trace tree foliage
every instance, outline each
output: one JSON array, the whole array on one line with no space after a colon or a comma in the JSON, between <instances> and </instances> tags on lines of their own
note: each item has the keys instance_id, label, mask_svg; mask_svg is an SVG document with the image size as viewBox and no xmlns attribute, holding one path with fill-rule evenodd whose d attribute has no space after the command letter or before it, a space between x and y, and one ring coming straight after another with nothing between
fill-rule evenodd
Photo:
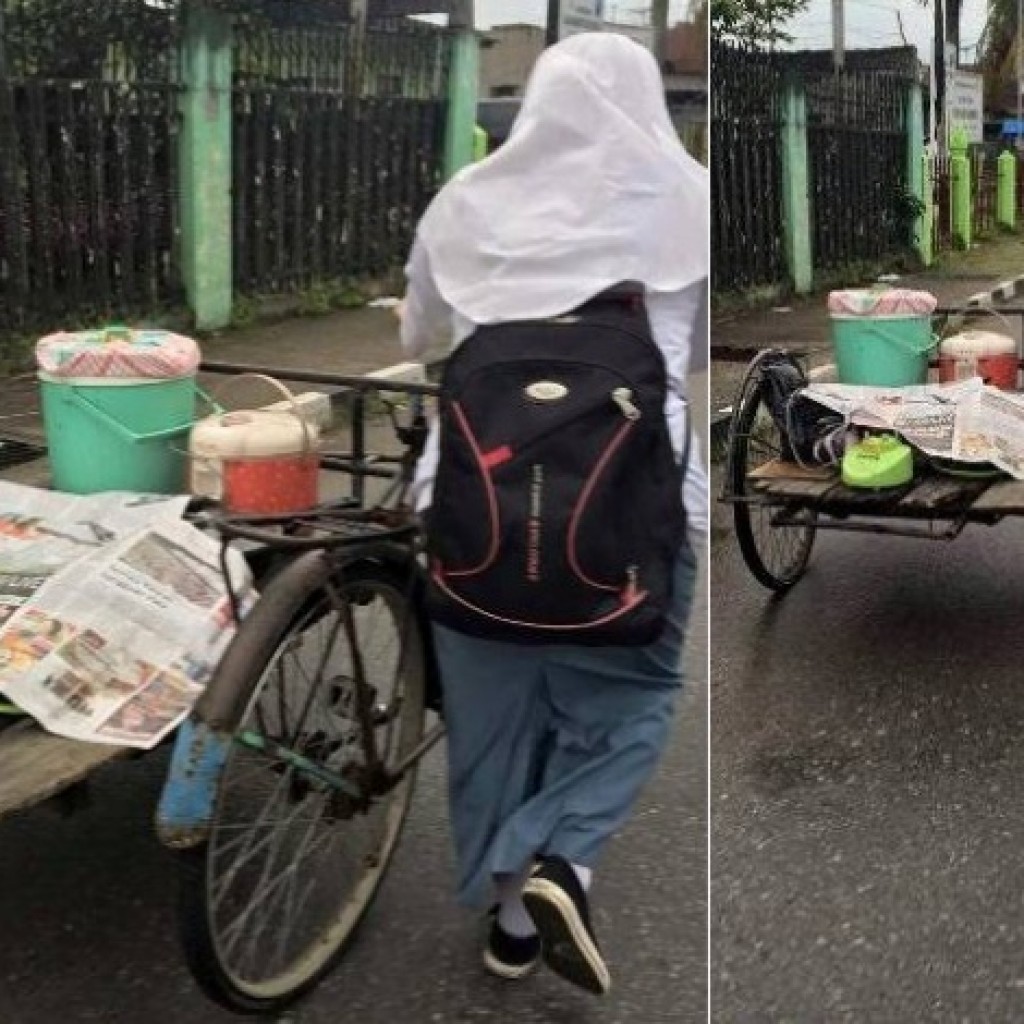
<instances>
[{"instance_id":1,"label":"tree foliage","mask_svg":"<svg viewBox=\"0 0 1024 1024\"><path fill-rule=\"evenodd\" d=\"M998 107L1017 76L1018 8L1017 0L988 0L988 11L986 23L980 41L980 59L985 75L986 105Z\"/></svg>"},{"instance_id":2,"label":"tree foliage","mask_svg":"<svg viewBox=\"0 0 1024 1024\"><path fill-rule=\"evenodd\" d=\"M710 18L711 30L714 37L740 43L752 47L765 48L793 41L785 27L788 22L807 8L810 0L710 0Z\"/></svg>"}]
</instances>

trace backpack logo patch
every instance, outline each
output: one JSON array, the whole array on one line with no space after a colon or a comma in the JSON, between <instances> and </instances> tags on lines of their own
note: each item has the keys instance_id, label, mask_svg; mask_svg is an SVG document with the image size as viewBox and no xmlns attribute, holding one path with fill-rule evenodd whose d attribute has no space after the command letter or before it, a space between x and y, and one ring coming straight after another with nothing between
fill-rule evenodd
<instances>
[{"instance_id":1,"label":"backpack logo patch","mask_svg":"<svg viewBox=\"0 0 1024 1024\"><path fill-rule=\"evenodd\" d=\"M565 399L569 394L569 390L565 385L552 381L539 381L531 384L525 388L525 393L530 400L541 402L551 402Z\"/></svg>"}]
</instances>

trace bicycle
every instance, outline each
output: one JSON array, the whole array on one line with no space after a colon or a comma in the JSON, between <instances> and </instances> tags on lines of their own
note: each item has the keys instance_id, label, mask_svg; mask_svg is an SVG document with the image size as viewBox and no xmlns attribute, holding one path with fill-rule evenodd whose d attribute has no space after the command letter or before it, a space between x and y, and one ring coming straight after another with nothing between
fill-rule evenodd
<instances>
[{"instance_id":1,"label":"bicycle","mask_svg":"<svg viewBox=\"0 0 1024 1024\"><path fill-rule=\"evenodd\" d=\"M427 711L440 711L438 675L423 605L422 533L406 501L414 467L427 436L423 402L436 388L317 374L299 375L269 369L269 374L354 388L351 453L325 455L323 465L351 475L351 496L300 516L270 518L209 515L205 525L220 532L224 546L248 541L261 590L189 720L180 729L157 817L158 833L178 855L180 874L179 922L187 963L204 992L223 1006L244 1013L272 1013L292 1004L319 982L343 954L368 910L394 852L411 802L417 764L444 737L443 721L426 728ZM402 427L392 406L392 426L404 449L399 457L368 456L365 449L366 396L375 389L412 395L410 423ZM368 504L367 482L388 482L384 496ZM264 368L232 367L229 372L262 372Z\"/></svg>"}]
</instances>

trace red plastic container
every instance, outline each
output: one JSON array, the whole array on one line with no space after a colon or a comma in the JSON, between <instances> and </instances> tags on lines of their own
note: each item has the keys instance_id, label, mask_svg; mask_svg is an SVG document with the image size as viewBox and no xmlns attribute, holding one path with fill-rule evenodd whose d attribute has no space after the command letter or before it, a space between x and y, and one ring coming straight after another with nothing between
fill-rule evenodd
<instances>
[{"instance_id":1,"label":"red plastic container","mask_svg":"<svg viewBox=\"0 0 1024 1024\"><path fill-rule=\"evenodd\" d=\"M229 512L252 514L287 515L308 510L317 504L319 484L319 455L307 452L278 457L243 459L227 459L222 463L223 485L222 501Z\"/></svg>"},{"instance_id":2,"label":"red plastic container","mask_svg":"<svg viewBox=\"0 0 1024 1024\"><path fill-rule=\"evenodd\" d=\"M940 383L949 383L977 376L983 378L986 384L1005 390L1016 390L1018 385L1018 374L1019 362L1014 339L1003 335L981 331L967 331L943 341L940 347L938 366Z\"/></svg>"}]
</instances>

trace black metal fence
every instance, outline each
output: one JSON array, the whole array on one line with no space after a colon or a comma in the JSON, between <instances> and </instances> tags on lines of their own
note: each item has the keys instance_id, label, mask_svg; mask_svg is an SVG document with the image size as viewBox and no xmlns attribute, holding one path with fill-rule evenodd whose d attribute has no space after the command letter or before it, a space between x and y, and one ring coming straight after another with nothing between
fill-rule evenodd
<instances>
[{"instance_id":1,"label":"black metal fence","mask_svg":"<svg viewBox=\"0 0 1024 1024\"><path fill-rule=\"evenodd\" d=\"M781 119L782 75L770 55L738 49L714 41L711 46L711 129L712 214L711 219L713 285L716 291L737 291L781 282L786 278L782 225Z\"/></svg>"},{"instance_id":2,"label":"black metal fence","mask_svg":"<svg viewBox=\"0 0 1024 1024\"><path fill-rule=\"evenodd\" d=\"M995 232L998 226L997 215L998 193L998 165L995 157L987 153L981 148L973 149L970 155L971 168L973 216L973 230L976 235L983 236Z\"/></svg>"},{"instance_id":3,"label":"black metal fence","mask_svg":"<svg viewBox=\"0 0 1024 1024\"><path fill-rule=\"evenodd\" d=\"M953 247L952 214L952 176L951 161L947 152L933 155L931 163L933 196L933 247L935 252L949 251Z\"/></svg>"},{"instance_id":4,"label":"black metal fence","mask_svg":"<svg viewBox=\"0 0 1024 1024\"><path fill-rule=\"evenodd\" d=\"M174 57L177 26L169 10L128 0L0 0L0 330L33 329L154 307L178 297L173 201L176 185L177 96Z\"/></svg>"},{"instance_id":5,"label":"black metal fence","mask_svg":"<svg viewBox=\"0 0 1024 1024\"><path fill-rule=\"evenodd\" d=\"M783 167L782 154L784 103L787 88L803 94L806 105L811 248L815 272L838 270L859 261L874 261L907 249L916 211L909 189L907 161L907 99L909 75L901 63L896 71L857 66L841 74L818 70L812 54L770 54L712 42L712 272L715 291L746 290L766 285L788 285L790 276L783 245Z\"/></svg>"},{"instance_id":6,"label":"black metal fence","mask_svg":"<svg viewBox=\"0 0 1024 1024\"><path fill-rule=\"evenodd\" d=\"M873 261L907 249L911 240L913 202L909 195L906 116L907 106L907 78L881 70L808 75L804 80L807 100L809 175L811 202L812 248L816 269L834 270L860 260Z\"/></svg>"},{"instance_id":7,"label":"black metal fence","mask_svg":"<svg viewBox=\"0 0 1024 1024\"><path fill-rule=\"evenodd\" d=\"M371 25L362 47L346 24L312 30L273 31L257 22L237 29L234 91L233 228L235 287L244 292L281 290L321 280L376 274L401 265L407 255L416 222L441 183L449 48L448 34L436 28L404 19Z\"/></svg>"}]
</instances>

